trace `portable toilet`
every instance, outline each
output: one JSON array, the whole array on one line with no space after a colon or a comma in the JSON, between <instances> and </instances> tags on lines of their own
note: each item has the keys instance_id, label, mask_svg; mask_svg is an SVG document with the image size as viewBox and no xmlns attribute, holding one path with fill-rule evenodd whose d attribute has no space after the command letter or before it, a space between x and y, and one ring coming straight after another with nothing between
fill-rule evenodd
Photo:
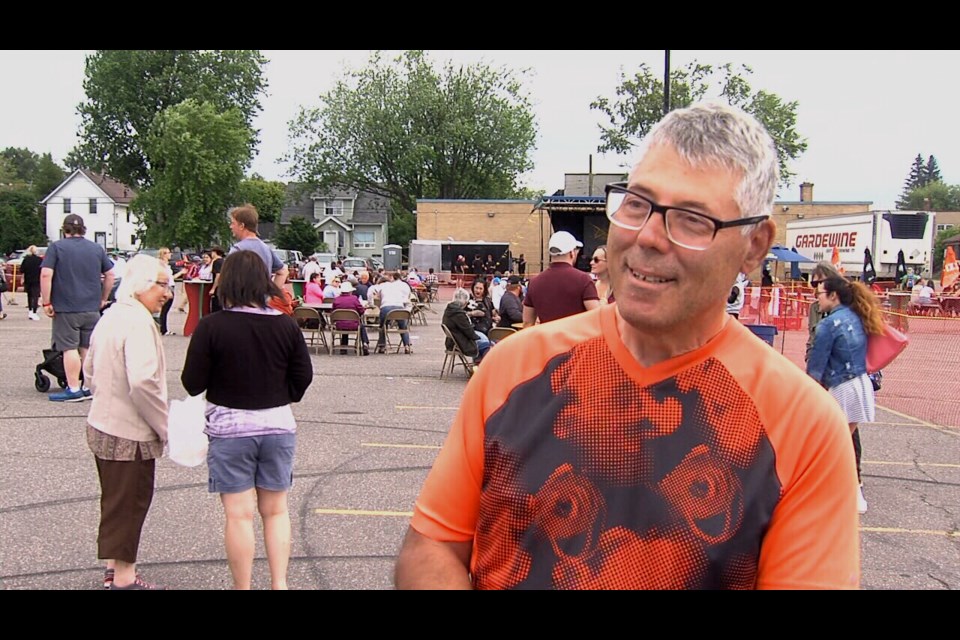
<instances>
[{"instance_id":1,"label":"portable toilet","mask_svg":"<svg viewBox=\"0 0 960 640\"><path fill-rule=\"evenodd\" d=\"M396 271L401 269L402 257L402 249L401 245L389 244L383 246L383 262L385 271Z\"/></svg>"}]
</instances>

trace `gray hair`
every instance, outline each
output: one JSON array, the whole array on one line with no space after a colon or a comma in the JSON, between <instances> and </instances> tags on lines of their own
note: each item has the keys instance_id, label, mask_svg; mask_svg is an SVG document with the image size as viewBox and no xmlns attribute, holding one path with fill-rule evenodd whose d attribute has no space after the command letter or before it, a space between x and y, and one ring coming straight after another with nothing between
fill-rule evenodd
<instances>
[{"instance_id":1,"label":"gray hair","mask_svg":"<svg viewBox=\"0 0 960 640\"><path fill-rule=\"evenodd\" d=\"M822 277L824 279L831 277L843 277L839 271L831 262L825 261L821 261L815 266L811 273L812 276L819 273Z\"/></svg>"},{"instance_id":2,"label":"gray hair","mask_svg":"<svg viewBox=\"0 0 960 640\"><path fill-rule=\"evenodd\" d=\"M774 202L779 176L777 152L772 139L762 124L751 115L737 108L719 102L702 102L671 112L654 126L645 140L644 154L657 145L671 146L682 159L692 167L709 166L722 167L743 175L734 195L734 199L741 211L741 217L769 214ZM753 227L744 227L744 233L748 233Z\"/></svg>"},{"instance_id":3,"label":"gray hair","mask_svg":"<svg viewBox=\"0 0 960 640\"><path fill-rule=\"evenodd\" d=\"M457 306L461 307L465 307L472 297L472 294L464 288L459 288L454 291L453 297L453 301Z\"/></svg>"},{"instance_id":4,"label":"gray hair","mask_svg":"<svg viewBox=\"0 0 960 640\"><path fill-rule=\"evenodd\" d=\"M138 254L128 262L122 279L116 293L117 300L132 298L145 291L157 281L159 275L166 272L156 258L145 254Z\"/></svg>"}]
</instances>

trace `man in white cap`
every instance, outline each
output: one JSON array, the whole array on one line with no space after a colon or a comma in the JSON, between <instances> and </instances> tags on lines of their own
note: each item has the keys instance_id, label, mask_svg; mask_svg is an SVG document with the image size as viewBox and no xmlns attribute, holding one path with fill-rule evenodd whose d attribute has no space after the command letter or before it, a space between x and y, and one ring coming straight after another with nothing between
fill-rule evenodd
<instances>
[{"instance_id":1,"label":"man in white cap","mask_svg":"<svg viewBox=\"0 0 960 640\"><path fill-rule=\"evenodd\" d=\"M584 245L567 231L558 231L549 238L548 247L551 262L549 268L531 280L523 301L523 322L525 328L534 325L538 318L542 323L573 315L599 306L599 296L592 278L586 273L574 268L579 251Z\"/></svg>"}]
</instances>

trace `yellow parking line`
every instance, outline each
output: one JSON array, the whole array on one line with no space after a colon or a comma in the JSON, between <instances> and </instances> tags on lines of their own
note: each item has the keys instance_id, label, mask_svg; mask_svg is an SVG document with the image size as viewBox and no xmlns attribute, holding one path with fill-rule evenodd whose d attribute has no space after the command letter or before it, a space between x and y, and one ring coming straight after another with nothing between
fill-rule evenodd
<instances>
[{"instance_id":1,"label":"yellow parking line","mask_svg":"<svg viewBox=\"0 0 960 640\"><path fill-rule=\"evenodd\" d=\"M313 510L315 514L324 515L339 515L362 516L397 517L412 517L413 512L389 511L364 510L344 509L326 509L321 508Z\"/></svg>"},{"instance_id":2,"label":"yellow parking line","mask_svg":"<svg viewBox=\"0 0 960 640\"><path fill-rule=\"evenodd\" d=\"M960 468L960 464L942 463L919 463L907 462L885 461L863 461L862 464L900 466L910 466L948 468Z\"/></svg>"},{"instance_id":3,"label":"yellow parking line","mask_svg":"<svg viewBox=\"0 0 960 640\"><path fill-rule=\"evenodd\" d=\"M421 409L434 410L438 409L447 410L456 410L460 408L457 406L426 406L404 405L398 405L394 407L398 410L414 410Z\"/></svg>"},{"instance_id":4,"label":"yellow parking line","mask_svg":"<svg viewBox=\"0 0 960 640\"><path fill-rule=\"evenodd\" d=\"M875 533L903 533L927 535L935 535L949 537L956 537L960 538L960 531L921 530L906 529L898 528L876 527L861 527L859 531Z\"/></svg>"},{"instance_id":5,"label":"yellow parking line","mask_svg":"<svg viewBox=\"0 0 960 640\"><path fill-rule=\"evenodd\" d=\"M915 420L920 425L932 428L943 433L947 433L951 435L960 436L960 431L955 428L945 427L941 425L937 425L913 416L876 404L877 408L879 408L899 416L911 420Z\"/></svg>"},{"instance_id":6,"label":"yellow parking line","mask_svg":"<svg viewBox=\"0 0 960 640\"><path fill-rule=\"evenodd\" d=\"M388 443L375 443L361 442L361 446L370 447L406 448L417 449L441 449L440 445L428 445L410 444Z\"/></svg>"}]
</instances>

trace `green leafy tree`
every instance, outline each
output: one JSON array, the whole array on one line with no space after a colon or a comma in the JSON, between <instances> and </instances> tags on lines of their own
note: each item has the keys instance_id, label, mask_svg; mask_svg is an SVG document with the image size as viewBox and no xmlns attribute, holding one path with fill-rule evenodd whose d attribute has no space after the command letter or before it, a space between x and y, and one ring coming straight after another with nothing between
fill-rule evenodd
<instances>
[{"instance_id":1,"label":"green leafy tree","mask_svg":"<svg viewBox=\"0 0 960 640\"><path fill-rule=\"evenodd\" d=\"M255 174L250 178L242 181L239 185L237 195L234 200L235 205L249 203L254 205L258 211L260 221L267 222L275 222L279 220L286 199L285 186L282 182L264 180L261 176Z\"/></svg>"},{"instance_id":2,"label":"green leafy tree","mask_svg":"<svg viewBox=\"0 0 960 640\"><path fill-rule=\"evenodd\" d=\"M23 182L31 182L36 172L39 161L39 156L35 153L26 148L19 148L9 147L0 152L0 156L10 163L17 179Z\"/></svg>"},{"instance_id":3,"label":"green leafy tree","mask_svg":"<svg viewBox=\"0 0 960 640\"><path fill-rule=\"evenodd\" d=\"M478 64L458 67L448 62L438 72L422 51L410 51L388 63L376 52L364 68L346 73L331 91L321 96L319 108L304 108L290 126L293 149L287 157L298 179L321 191L338 185L386 196L396 203L390 222L392 242L411 218L418 198L511 198L518 190L517 177L532 167L531 155L537 133L532 107L515 71Z\"/></svg>"},{"instance_id":4,"label":"green leafy tree","mask_svg":"<svg viewBox=\"0 0 960 640\"><path fill-rule=\"evenodd\" d=\"M45 245L47 241L43 223L37 212L37 204L32 192L28 189L1 189L0 194L0 253L7 254L15 250L24 248L32 244Z\"/></svg>"},{"instance_id":5,"label":"green leafy tree","mask_svg":"<svg viewBox=\"0 0 960 640\"><path fill-rule=\"evenodd\" d=\"M912 192L937 182L942 182L939 166L935 157L931 154L925 164L921 154L918 153L911 166L908 176L905 181L903 190L896 204L897 208L902 210L917 209L923 209L922 198L926 195L918 199L912 196ZM939 208L934 205L934 210ZM950 209L938 209L940 210L950 210Z\"/></svg>"},{"instance_id":6,"label":"green leafy tree","mask_svg":"<svg viewBox=\"0 0 960 640\"><path fill-rule=\"evenodd\" d=\"M142 237L148 244L187 247L206 247L211 241L228 236L227 211L235 201L245 169L250 160L252 133L239 109L231 108L222 113L215 104L187 99L181 103L167 108L156 117L143 141L144 151L155 160L152 184L139 195L132 204L133 209L140 214L143 227Z\"/></svg>"},{"instance_id":7,"label":"green leafy tree","mask_svg":"<svg viewBox=\"0 0 960 640\"><path fill-rule=\"evenodd\" d=\"M262 72L266 60L258 51L242 50L229 51L161 50L100 50L87 58L84 85L86 100L77 107L81 118L80 143L67 158L71 167L83 166L107 173L118 180L138 189L153 184L155 170L162 169L162 159L152 157L146 148L145 140L156 117L166 109L189 99L211 104L216 112L221 113L236 109L243 124L250 130L254 118L262 109L260 99L268 86ZM249 152L253 152L258 139L255 134L248 139Z\"/></svg>"},{"instance_id":8,"label":"green leafy tree","mask_svg":"<svg viewBox=\"0 0 960 640\"><path fill-rule=\"evenodd\" d=\"M16 168L7 158L0 157L0 189L9 190L18 187L18 180Z\"/></svg>"},{"instance_id":9,"label":"green leafy tree","mask_svg":"<svg viewBox=\"0 0 960 640\"><path fill-rule=\"evenodd\" d=\"M38 202L51 193L65 179L67 174L65 170L54 161L50 153L45 153L39 158L35 172L32 179L34 194Z\"/></svg>"},{"instance_id":10,"label":"green leafy tree","mask_svg":"<svg viewBox=\"0 0 960 640\"><path fill-rule=\"evenodd\" d=\"M947 240L960 234L960 229L955 227L951 227L938 232L935 238L933 258L933 266L931 274L942 272L944 253L947 244Z\"/></svg>"},{"instance_id":11,"label":"green leafy tree","mask_svg":"<svg viewBox=\"0 0 960 640\"><path fill-rule=\"evenodd\" d=\"M916 187L903 196L898 203L898 208L904 210L960 211L960 185L947 185L940 180Z\"/></svg>"},{"instance_id":12,"label":"green leafy tree","mask_svg":"<svg viewBox=\"0 0 960 640\"><path fill-rule=\"evenodd\" d=\"M737 70L730 62L717 68L694 61L684 67L670 70L670 100L672 108L683 108L710 96L711 81L719 75L719 97L756 117L767 128L777 149L781 186L790 186L795 175L789 168L789 162L798 158L807 148L807 142L796 130L798 101L786 102L775 94L761 90L754 91L746 79L753 71L744 64ZM615 90L615 98L599 97L590 104L591 109L599 110L607 116L610 126L600 125L601 137L600 152L626 153L643 139L663 116L663 81L655 75L648 65L643 64L632 78L621 72L621 83Z\"/></svg>"},{"instance_id":13,"label":"green leafy tree","mask_svg":"<svg viewBox=\"0 0 960 640\"><path fill-rule=\"evenodd\" d=\"M319 232L309 221L301 217L294 217L289 224L279 226L274 238L274 243L281 248L297 250L308 256L317 251L322 244Z\"/></svg>"}]
</instances>

